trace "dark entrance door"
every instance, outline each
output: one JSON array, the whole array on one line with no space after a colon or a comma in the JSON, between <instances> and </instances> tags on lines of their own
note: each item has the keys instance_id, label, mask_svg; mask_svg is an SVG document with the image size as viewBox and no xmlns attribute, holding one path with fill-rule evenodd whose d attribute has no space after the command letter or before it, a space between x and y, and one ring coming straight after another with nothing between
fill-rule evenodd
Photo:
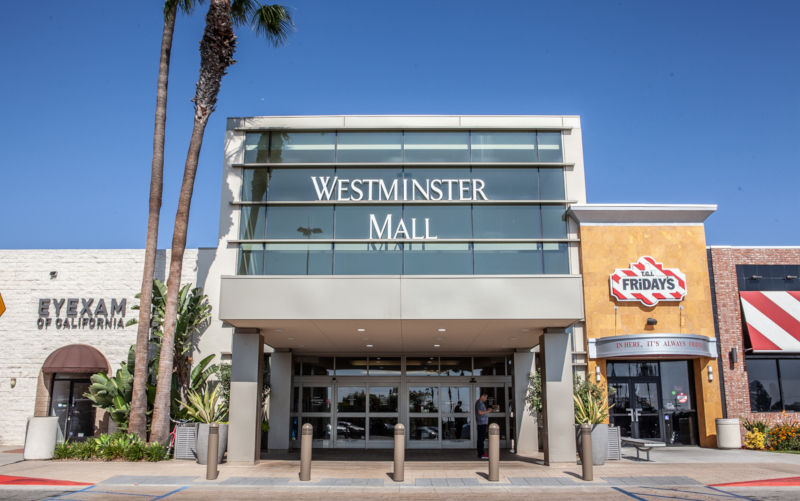
<instances>
[{"instance_id":1,"label":"dark entrance door","mask_svg":"<svg viewBox=\"0 0 800 501\"><path fill-rule=\"evenodd\" d=\"M612 425L621 427L622 436L662 441L660 402L660 384L657 378L640 378L609 378L609 386L616 390L615 394L609 397L610 404L614 404L610 417Z\"/></svg>"},{"instance_id":2,"label":"dark entrance door","mask_svg":"<svg viewBox=\"0 0 800 501\"><path fill-rule=\"evenodd\" d=\"M94 415L92 403L89 399L83 396L89 389L91 382L87 379L58 379L57 375L53 382L50 415L58 417L60 427L65 438L71 441L82 441L94 435Z\"/></svg>"}]
</instances>

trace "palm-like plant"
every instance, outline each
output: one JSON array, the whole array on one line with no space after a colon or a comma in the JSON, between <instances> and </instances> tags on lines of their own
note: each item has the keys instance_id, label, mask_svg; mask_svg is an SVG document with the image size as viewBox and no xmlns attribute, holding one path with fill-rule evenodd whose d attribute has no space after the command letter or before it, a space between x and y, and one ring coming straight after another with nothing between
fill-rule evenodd
<instances>
[{"instance_id":1,"label":"palm-like plant","mask_svg":"<svg viewBox=\"0 0 800 501\"><path fill-rule=\"evenodd\" d=\"M146 440L147 414L147 392L146 385L148 361L148 352L151 318L151 308L150 283L155 273L155 265L158 231L163 189L163 173L167 95L170 61L175 22L178 11L191 15L196 6L202 4L206 0L166 0L163 7L164 19L157 86L157 93L149 201L148 223L142 286L141 291L141 308L139 312L139 326L137 334L137 345L143 348L136 353L136 367L134 378L130 417L130 430L138 435L141 440Z\"/></svg>"},{"instance_id":2,"label":"palm-like plant","mask_svg":"<svg viewBox=\"0 0 800 501\"><path fill-rule=\"evenodd\" d=\"M577 395L573 395L575 406L575 419L577 424L598 424L602 423L608 418L610 409L615 405L613 403L609 408L604 400L597 400L590 395L587 397L585 402Z\"/></svg>"},{"instance_id":3,"label":"palm-like plant","mask_svg":"<svg viewBox=\"0 0 800 501\"><path fill-rule=\"evenodd\" d=\"M179 402L182 407L185 407L187 413L195 422L206 423L212 423L219 422L227 410L217 404L220 396L220 385L216 385L213 391L198 391L190 390L187 396L189 403Z\"/></svg>"},{"instance_id":4,"label":"palm-like plant","mask_svg":"<svg viewBox=\"0 0 800 501\"><path fill-rule=\"evenodd\" d=\"M196 86L194 124L187 156L173 234L169 279L169 283L180 283L192 195L205 128L211 115L215 109L222 78L227 72L227 68L235 62L233 58L236 44L234 25L248 25L259 35L264 35L269 43L276 47L284 44L295 28L290 15L285 7L278 5L265 6L254 0L233 0L233 7L230 0L211 0L206 18L206 26L200 45L201 58L200 77ZM174 336L176 331L178 304L178 288L170 288L168 292L165 312L164 331L159 368L159 374L171 374L173 369ZM155 407L152 424L151 441L163 443L167 440L169 429L170 390L168 378L160 378L158 382Z\"/></svg>"}]
</instances>

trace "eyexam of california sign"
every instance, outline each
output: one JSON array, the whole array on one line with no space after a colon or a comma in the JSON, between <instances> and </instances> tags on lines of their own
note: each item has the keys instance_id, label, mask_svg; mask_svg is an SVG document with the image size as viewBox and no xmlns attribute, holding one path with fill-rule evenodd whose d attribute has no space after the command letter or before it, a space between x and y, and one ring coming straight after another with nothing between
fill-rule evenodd
<instances>
[{"instance_id":1,"label":"eyexam of california sign","mask_svg":"<svg viewBox=\"0 0 800 501\"><path fill-rule=\"evenodd\" d=\"M681 301L687 294L686 276L676 268L664 268L662 263L658 263L655 259L649 256L642 256L627 269L616 269L610 276L610 284L611 294L619 301L637 301L647 306L654 306L660 301Z\"/></svg>"},{"instance_id":2,"label":"eyexam of california sign","mask_svg":"<svg viewBox=\"0 0 800 501\"><path fill-rule=\"evenodd\" d=\"M489 200L484 193L485 183L481 179L426 179L424 185L416 180L393 180L388 186L384 179L347 179L311 176L318 200L349 201L417 201L455 201ZM434 240L438 237L430 235L430 219L424 218L424 235L422 231L422 224L420 221L418 236L417 219L412 217L409 229L401 218L397 223L396 229L392 224L392 216L388 214L381 224L373 214L369 214L370 239Z\"/></svg>"}]
</instances>

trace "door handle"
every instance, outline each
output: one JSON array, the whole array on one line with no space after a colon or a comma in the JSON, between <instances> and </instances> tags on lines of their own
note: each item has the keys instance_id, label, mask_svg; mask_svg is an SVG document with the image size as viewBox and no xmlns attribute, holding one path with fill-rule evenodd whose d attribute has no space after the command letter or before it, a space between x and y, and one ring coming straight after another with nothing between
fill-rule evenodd
<instances>
[{"instance_id":1,"label":"door handle","mask_svg":"<svg viewBox=\"0 0 800 501\"><path fill-rule=\"evenodd\" d=\"M633 423L634 422L638 422L641 414L641 409L636 408L636 409L632 408L628 408L627 412Z\"/></svg>"}]
</instances>

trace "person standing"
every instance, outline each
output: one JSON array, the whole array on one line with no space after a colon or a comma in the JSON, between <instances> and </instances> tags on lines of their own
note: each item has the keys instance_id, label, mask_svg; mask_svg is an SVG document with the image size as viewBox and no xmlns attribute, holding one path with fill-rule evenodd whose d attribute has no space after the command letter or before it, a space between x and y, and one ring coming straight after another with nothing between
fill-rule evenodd
<instances>
[{"instance_id":1,"label":"person standing","mask_svg":"<svg viewBox=\"0 0 800 501\"><path fill-rule=\"evenodd\" d=\"M488 398L488 393L482 391L479 398L475 403L475 419L477 426L477 451L479 459L489 459L487 455L485 454L484 443L486 439L488 428L488 414L492 412L492 410L486 408L485 403Z\"/></svg>"}]
</instances>

